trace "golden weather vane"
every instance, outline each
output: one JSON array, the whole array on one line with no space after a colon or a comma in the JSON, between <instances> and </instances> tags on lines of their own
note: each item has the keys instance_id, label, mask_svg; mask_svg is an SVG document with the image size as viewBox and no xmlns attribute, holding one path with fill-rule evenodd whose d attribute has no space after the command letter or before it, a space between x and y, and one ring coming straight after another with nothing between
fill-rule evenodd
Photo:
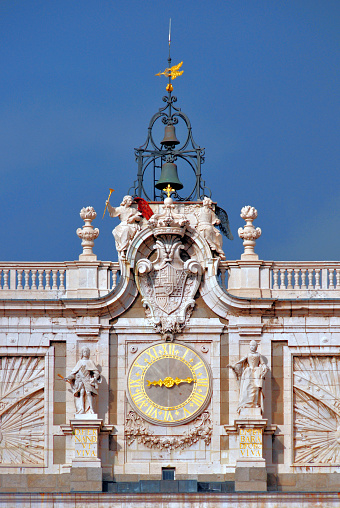
<instances>
[{"instance_id":1,"label":"golden weather vane","mask_svg":"<svg viewBox=\"0 0 340 508\"><path fill-rule=\"evenodd\" d=\"M184 71L183 70L179 70L183 64L183 61L178 64L174 66L171 66L171 58L170 54L171 40L171 19L170 17L169 28L169 56L168 60L169 64L169 67L167 68L162 72L160 72L154 75L159 76L164 75L164 76L169 78L169 82L166 88L167 92L172 92L173 90L173 85L171 84L171 80L173 80L182 75Z\"/></svg>"},{"instance_id":2,"label":"golden weather vane","mask_svg":"<svg viewBox=\"0 0 340 508\"><path fill-rule=\"evenodd\" d=\"M177 70L183 65L183 61L178 64L170 68L166 68L165 71L155 74L156 76L160 76L163 75L167 77L171 77L172 80L177 78L178 76L182 75L184 71L183 70L181 71Z\"/></svg>"}]
</instances>

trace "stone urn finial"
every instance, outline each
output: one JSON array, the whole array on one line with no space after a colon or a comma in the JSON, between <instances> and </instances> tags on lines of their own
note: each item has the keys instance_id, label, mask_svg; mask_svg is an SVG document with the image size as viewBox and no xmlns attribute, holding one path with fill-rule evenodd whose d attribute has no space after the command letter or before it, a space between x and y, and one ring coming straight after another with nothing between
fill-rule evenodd
<instances>
[{"instance_id":1,"label":"stone urn finial","mask_svg":"<svg viewBox=\"0 0 340 508\"><path fill-rule=\"evenodd\" d=\"M97 256L93 252L94 241L99 235L99 229L92 226L91 222L95 219L97 215L93 207L89 206L81 209L80 213L80 217L84 220L85 224L82 228L78 228L76 232L79 238L83 239L82 240L83 253L79 255L79 260L88 261L93 261L97 260Z\"/></svg>"},{"instance_id":2,"label":"stone urn finial","mask_svg":"<svg viewBox=\"0 0 340 508\"><path fill-rule=\"evenodd\" d=\"M256 241L261 235L261 230L259 227L255 228L253 222L257 217L258 214L256 208L249 206L244 206L241 210L240 216L247 222L244 228L239 227L238 232L239 237L243 239L244 252L241 256L241 260L258 260L258 255L254 251Z\"/></svg>"}]
</instances>

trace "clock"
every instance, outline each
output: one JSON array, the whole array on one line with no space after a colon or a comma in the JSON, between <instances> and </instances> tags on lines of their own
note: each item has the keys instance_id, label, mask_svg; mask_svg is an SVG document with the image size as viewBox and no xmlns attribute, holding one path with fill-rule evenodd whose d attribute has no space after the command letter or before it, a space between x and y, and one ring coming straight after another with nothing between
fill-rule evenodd
<instances>
[{"instance_id":1,"label":"clock","mask_svg":"<svg viewBox=\"0 0 340 508\"><path fill-rule=\"evenodd\" d=\"M175 342L161 342L153 345L144 350L132 363L128 375L128 388L127 393L130 404L142 418L153 424L165 426L172 426L185 424L199 415L208 405L212 390L212 379L211 370L209 366L197 351L181 343Z\"/></svg>"}]
</instances>

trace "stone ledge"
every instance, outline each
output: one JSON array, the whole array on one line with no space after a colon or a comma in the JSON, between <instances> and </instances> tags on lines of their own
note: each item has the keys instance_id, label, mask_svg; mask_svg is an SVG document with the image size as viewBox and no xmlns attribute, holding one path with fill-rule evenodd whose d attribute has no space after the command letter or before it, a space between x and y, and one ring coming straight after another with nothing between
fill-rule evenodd
<instances>
[{"instance_id":1,"label":"stone ledge","mask_svg":"<svg viewBox=\"0 0 340 508\"><path fill-rule=\"evenodd\" d=\"M339 498L338 493L275 493L271 492L263 493L251 493L247 492L239 493L211 493L204 498L204 493L189 493L153 494L150 500L150 494L89 493L53 494L46 493L43 497L39 493L29 494L6 493L1 495L0 500L3 506L22 508L28 507L35 508L51 507L60 508L64 506L85 506L89 508L112 508L129 508L133 506L145 506L151 503L155 506L170 506L174 508L192 508L201 505L204 500L204 508L214 508L230 506L234 508L241 508L245 506L249 508L271 508L275 506L284 506L288 508L300 507L307 508L339 508Z\"/></svg>"}]
</instances>

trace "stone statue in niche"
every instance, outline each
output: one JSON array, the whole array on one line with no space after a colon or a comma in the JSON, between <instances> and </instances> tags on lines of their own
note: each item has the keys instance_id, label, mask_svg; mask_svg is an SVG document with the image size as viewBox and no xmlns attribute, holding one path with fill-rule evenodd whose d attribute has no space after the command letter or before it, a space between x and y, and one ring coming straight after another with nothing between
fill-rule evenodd
<instances>
[{"instance_id":1,"label":"stone statue in niche","mask_svg":"<svg viewBox=\"0 0 340 508\"><path fill-rule=\"evenodd\" d=\"M198 224L196 228L198 232L202 235L209 245L212 251L216 251L221 260L225 260L226 258L222 249L222 242L223 244L222 236L218 230L214 226L215 224L219 224L220 222L213 209L213 203L211 199L205 196L197 218Z\"/></svg>"},{"instance_id":2,"label":"stone statue in niche","mask_svg":"<svg viewBox=\"0 0 340 508\"><path fill-rule=\"evenodd\" d=\"M95 413L94 406L94 400L98 393L98 385L102 380L99 372L93 361L90 358L90 349L84 346L81 351L81 358L71 372L65 379L66 381L70 382L73 392L76 410L76 414Z\"/></svg>"},{"instance_id":3,"label":"stone statue in niche","mask_svg":"<svg viewBox=\"0 0 340 508\"><path fill-rule=\"evenodd\" d=\"M257 351L257 341L251 340L249 347L250 350L247 356L244 357L233 365L226 365L233 370L239 383L239 402L237 411L240 415L245 408L261 408L261 413L263 413L263 394L262 390L263 386L263 381L268 370L268 368Z\"/></svg>"},{"instance_id":4,"label":"stone statue in niche","mask_svg":"<svg viewBox=\"0 0 340 508\"><path fill-rule=\"evenodd\" d=\"M115 239L116 247L118 253L121 259L125 259L126 250L127 250L130 243L136 234L141 229L138 223L141 219L142 215L139 211L132 207L133 199L131 196L127 195L123 199L119 207L112 207L107 199L106 204L110 217L119 217L121 221L119 225L115 227L112 233Z\"/></svg>"}]
</instances>

